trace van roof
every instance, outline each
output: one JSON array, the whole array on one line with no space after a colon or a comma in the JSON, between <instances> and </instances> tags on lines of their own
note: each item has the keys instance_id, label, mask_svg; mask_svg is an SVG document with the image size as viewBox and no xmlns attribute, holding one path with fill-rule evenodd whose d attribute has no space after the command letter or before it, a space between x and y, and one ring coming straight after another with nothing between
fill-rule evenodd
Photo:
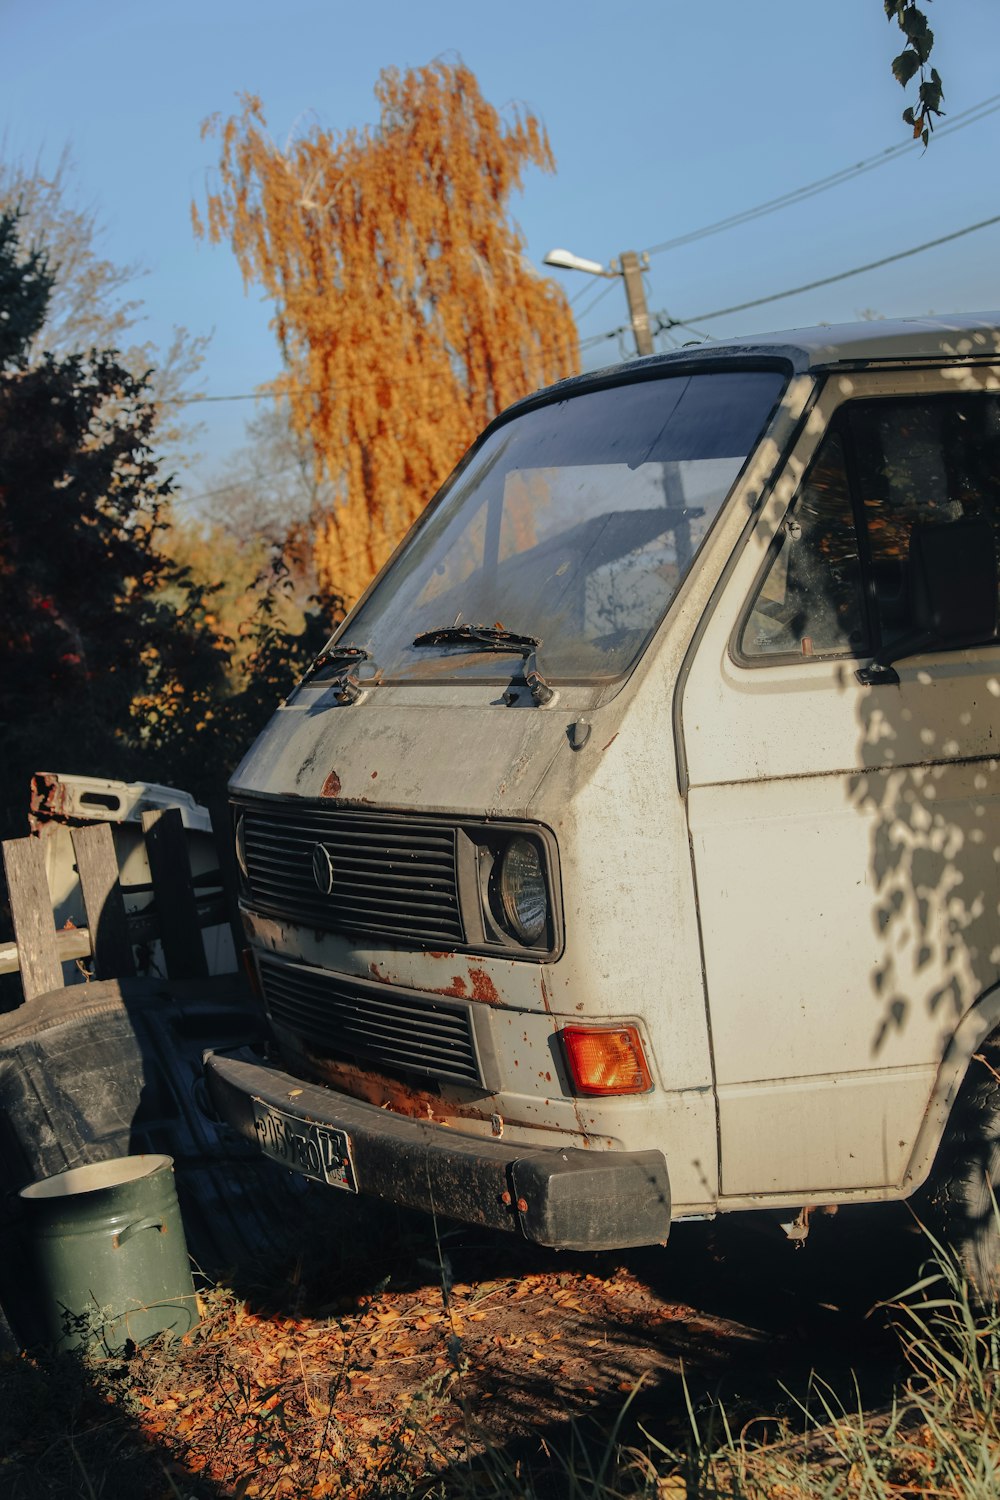
<instances>
[{"instance_id":1,"label":"van roof","mask_svg":"<svg viewBox=\"0 0 1000 1500\"><path fill-rule=\"evenodd\" d=\"M723 368L730 362L746 365L761 361L783 364L796 372L933 362L951 359L1000 361L1000 311L893 320L876 320L792 329L700 343L574 376L520 399L497 417L499 423L526 408L600 386L647 377L661 370Z\"/></svg>"},{"instance_id":2,"label":"van roof","mask_svg":"<svg viewBox=\"0 0 1000 1500\"><path fill-rule=\"evenodd\" d=\"M735 338L718 345L711 342L698 346L698 353L729 351L764 354L797 352L800 357L795 363L808 369L823 369L835 366L918 360L996 358L1000 353L1000 311L892 320L877 320L804 328ZM694 349L682 351L690 355Z\"/></svg>"}]
</instances>

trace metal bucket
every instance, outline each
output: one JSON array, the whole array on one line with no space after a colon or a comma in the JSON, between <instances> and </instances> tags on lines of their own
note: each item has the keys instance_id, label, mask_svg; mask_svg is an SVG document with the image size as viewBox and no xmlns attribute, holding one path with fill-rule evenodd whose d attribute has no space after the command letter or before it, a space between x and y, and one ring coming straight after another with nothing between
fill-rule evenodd
<instances>
[{"instance_id":1,"label":"metal bucket","mask_svg":"<svg viewBox=\"0 0 1000 1500\"><path fill-rule=\"evenodd\" d=\"M196 1300L174 1180L172 1159L164 1154L123 1157L73 1168L25 1187L19 1194L25 1205L28 1235L34 1255L41 1315L49 1341L59 1350L82 1349L111 1354L130 1341L139 1344L158 1332L187 1333L198 1320Z\"/></svg>"}]
</instances>

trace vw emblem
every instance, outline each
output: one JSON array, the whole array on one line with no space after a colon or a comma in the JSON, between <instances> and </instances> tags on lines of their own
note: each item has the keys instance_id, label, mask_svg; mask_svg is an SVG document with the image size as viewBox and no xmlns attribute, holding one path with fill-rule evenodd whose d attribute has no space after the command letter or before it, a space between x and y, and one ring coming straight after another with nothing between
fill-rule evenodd
<instances>
[{"instance_id":1,"label":"vw emblem","mask_svg":"<svg viewBox=\"0 0 1000 1500\"><path fill-rule=\"evenodd\" d=\"M312 857L312 871L314 882L321 893L328 896L332 893L334 878L333 862L329 851L323 843L317 843L313 846Z\"/></svg>"}]
</instances>

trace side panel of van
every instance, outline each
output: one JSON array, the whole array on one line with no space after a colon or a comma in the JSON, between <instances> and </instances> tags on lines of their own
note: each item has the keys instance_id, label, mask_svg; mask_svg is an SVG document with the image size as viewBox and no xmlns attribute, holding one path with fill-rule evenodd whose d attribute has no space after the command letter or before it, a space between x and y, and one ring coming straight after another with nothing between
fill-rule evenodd
<instances>
[{"instance_id":1,"label":"side panel of van","mask_svg":"<svg viewBox=\"0 0 1000 1500\"><path fill-rule=\"evenodd\" d=\"M718 1093L722 1201L764 1194L802 1198L896 1187L902 1180L946 1044L962 1015L999 976L998 861L1000 857L1000 650L995 646L909 656L896 662L899 684L861 685L854 672L879 639L905 636L907 524L944 524L964 513L1000 518L1000 407L998 374L951 369L831 376L806 431L727 584L692 662L680 712L689 776L689 812ZM854 521L833 519L840 481L853 506ZM970 421L979 427L972 458L961 457Z\"/></svg>"}]
</instances>

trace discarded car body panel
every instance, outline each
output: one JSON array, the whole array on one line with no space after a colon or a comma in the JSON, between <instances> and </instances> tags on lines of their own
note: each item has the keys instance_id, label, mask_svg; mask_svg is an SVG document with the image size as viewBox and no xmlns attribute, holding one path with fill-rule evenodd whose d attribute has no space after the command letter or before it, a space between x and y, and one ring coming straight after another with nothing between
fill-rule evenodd
<instances>
[{"instance_id":1,"label":"discarded car body panel","mask_svg":"<svg viewBox=\"0 0 1000 1500\"><path fill-rule=\"evenodd\" d=\"M1000 1023L1000 959L996 597L963 602L954 571L922 559L926 536L969 558L1000 525L1000 337L992 323L924 323L807 331L676 353L569 382L521 403L496 421L357 606L317 667L273 719L231 782L245 924L282 1061L208 1058L209 1084L219 1109L252 1140L255 1098L300 1123L301 1151L319 1151L309 1123L361 1147L351 1169L357 1190L441 1208L426 1176L428 1140L459 1182L468 1151L502 1163L506 1181L468 1169L476 1191L448 1198L457 1217L514 1228L545 1243L635 1244L634 1231L665 1239L669 1220L740 1208L891 1199L909 1194L929 1174L965 1056ZM617 1165L632 1188L607 1189L619 1225L596 1222L567 1189L565 1218L501 1213L522 1158L554 1164L578 1151ZM629 1162L650 1170L647 1153L659 1153L660 1219L636 1211ZM335 654L350 646L358 693L344 695ZM532 687L533 663L551 697Z\"/></svg>"},{"instance_id":2,"label":"discarded car body panel","mask_svg":"<svg viewBox=\"0 0 1000 1500\"><path fill-rule=\"evenodd\" d=\"M124 781L39 771L32 777L28 824L43 846L56 928L84 926L86 921L70 833L71 827L104 821L112 827L126 908L130 914L144 912L153 901L150 869L140 822L144 812L175 807L180 814L187 837L186 842L193 877L200 883L218 873L219 864L210 814L190 793L155 783ZM203 929L206 958L210 974L232 973L237 963L229 924L220 922ZM145 972L165 972L159 942L154 938L143 947ZM75 963L64 963L63 972L66 984L81 983L85 977ZM205 890L221 888L217 880Z\"/></svg>"}]
</instances>

